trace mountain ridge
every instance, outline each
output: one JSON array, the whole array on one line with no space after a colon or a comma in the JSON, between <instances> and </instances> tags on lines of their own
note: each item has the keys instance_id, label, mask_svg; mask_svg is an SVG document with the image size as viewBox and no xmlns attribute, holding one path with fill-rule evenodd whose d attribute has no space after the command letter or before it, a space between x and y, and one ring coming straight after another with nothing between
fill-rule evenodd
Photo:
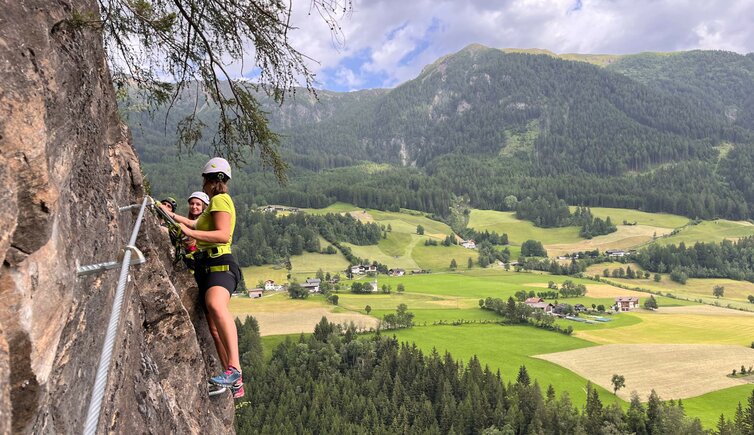
<instances>
[{"instance_id":1,"label":"mountain ridge","mask_svg":"<svg viewBox=\"0 0 754 435\"><path fill-rule=\"evenodd\" d=\"M374 207L408 207L444 214L449 200L444 195L467 196L475 207L503 210L502 197L554 194L572 204L636 208L695 216L742 218L750 216L746 202L754 199L745 174L754 169L754 127L747 122L747 100L731 98L715 104L714 87L744 87L728 94L754 95L754 82L747 81L749 57L727 52L686 52L672 55L644 54L619 57L604 68L585 61L567 60L547 54L514 53L474 44L429 64L417 77L394 88L347 93L322 92L319 104L310 96L297 97L280 107L267 104L271 125L281 134L283 155L292 165L289 192L263 182L267 192L249 188L249 197L308 206L339 200ZM159 164L169 149L164 138L147 143L135 132L136 143L149 163ZM360 162L389 163L394 169L354 179L348 174L357 172ZM669 77L653 76L656 70L667 74L678 61L687 69ZM731 102L736 106L736 119L726 115ZM395 193L387 194L378 186L387 182ZM422 197L422 189L432 191L433 201ZM156 149L163 150L158 159L147 157ZM337 185L336 180L350 179L348 186ZM716 69L717 59L732 58ZM676 186L677 192L662 191L668 185ZM261 177L256 169L248 169L252 177ZM675 81L684 93L666 84ZM695 199L708 198L701 207Z\"/></svg>"}]
</instances>

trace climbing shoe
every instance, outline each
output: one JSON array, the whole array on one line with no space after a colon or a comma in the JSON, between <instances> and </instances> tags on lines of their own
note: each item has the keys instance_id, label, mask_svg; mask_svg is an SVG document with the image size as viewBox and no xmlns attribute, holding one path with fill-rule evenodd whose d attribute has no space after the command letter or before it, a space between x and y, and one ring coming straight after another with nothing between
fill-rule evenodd
<instances>
[{"instance_id":1,"label":"climbing shoe","mask_svg":"<svg viewBox=\"0 0 754 435\"><path fill-rule=\"evenodd\" d=\"M234 399L242 398L245 394L244 387L242 380L239 379L234 385L230 387L230 389Z\"/></svg>"},{"instance_id":2,"label":"climbing shoe","mask_svg":"<svg viewBox=\"0 0 754 435\"><path fill-rule=\"evenodd\" d=\"M227 370L223 373L210 379L210 382L217 385L229 386L233 386L236 382L241 381L242 383L242 375L240 371L233 366L229 366Z\"/></svg>"}]
</instances>

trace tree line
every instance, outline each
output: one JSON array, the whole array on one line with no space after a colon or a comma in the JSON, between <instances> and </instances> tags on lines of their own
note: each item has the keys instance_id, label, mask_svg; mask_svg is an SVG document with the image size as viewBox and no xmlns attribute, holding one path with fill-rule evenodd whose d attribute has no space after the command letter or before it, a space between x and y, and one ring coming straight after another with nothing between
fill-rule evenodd
<instances>
[{"instance_id":1,"label":"tree line","mask_svg":"<svg viewBox=\"0 0 754 435\"><path fill-rule=\"evenodd\" d=\"M658 273L671 273L671 279L685 282L688 277L709 278L727 278L754 282L754 236L748 236L735 241L725 240L719 243L712 243L698 242L688 248L684 242L663 246L652 244L641 250L633 258L643 269Z\"/></svg>"},{"instance_id":2,"label":"tree line","mask_svg":"<svg viewBox=\"0 0 754 435\"><path fill-rule=\"evenodd\" d=\"M566 433L605 434L704 434L699 420L686 417L681 401L663 402L654 391L645 405L634 393L625 412L617 403L603 404L598 391L590 384L586 385L587 401L582 409L574 405L568 393L555 394L557 385L544 388L521 366L515 378L505 379L473 357L466 363L456 360L449 353L441 354L435 351L426 354L416 347L380 334L360 338L353 327L346 328L323 321L315 328L314 334L284 341L273 349L271 359L266 362L262 360L262 348L256 321L248 318L243 322L237 321L243 371L255 374L246 381L247 395L237 407L235 425L236 433L482 433L489 434ZM747 433L754 425L754 392L745 407L739 407L733 421L723 418L723 427L719 433ZM722 432L730 428L740 432Z\"/></svg>"},{"instance_id":3,"label":"tree line","mask_svg":"<svg viewBox=\"0 0 754 435\"><path fill-rule=\"evenodd\" d=\"M241 266L271 264L286 262L291 255L300 255L304 252L320 252L332 255L337 252L333 246L321 247L320 236L331 243L338 242L346 242L358 245L370 245L378 243L383 232L376 223L363 223L349 215L329 213L324 215L315 215L304 213L293 213L286 215L270 212L257 211L241 204L238 209L233 252Z\"/></svg>"},{"instance_id":4,"label":"tree line","mask_svg":"<svg viewBox=\"0 0 754 435\"><path fill-rule=\"evenodd\" d=\"M551 195L546 195L536 199L526 198L515 205L516 217L520 219L532 221L536 226L545 228L571 226L580 226L580 236L590 239L595 236L607 234L617 231L617 227L612 222L609 216L604 220L594 217L588 207L578 206L572 214L566 202Z\"/></svg>"}]
</instances>

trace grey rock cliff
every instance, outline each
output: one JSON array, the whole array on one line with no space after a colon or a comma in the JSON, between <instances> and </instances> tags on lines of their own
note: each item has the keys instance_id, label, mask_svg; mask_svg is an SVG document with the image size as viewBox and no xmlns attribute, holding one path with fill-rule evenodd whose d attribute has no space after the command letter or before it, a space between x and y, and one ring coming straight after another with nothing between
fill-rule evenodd
<instances>
[{"instance_id":1,"label":"grey rock cliff","mask_svg":"<svg viewBox=\"0 0 754 435\"><path fill-rule=\"evenodd\" d=\"M140 167L125 126L120 121L99 32L93 28L71 26L67 21L75 12L97 12L97 1L0 0L0 233L0 409L0 433L81 433L117 282L118 269L78 279L76 265L114 260L127 242L137 213L119 213L117 207L141 201L145 193ZM147 257L147 263L132 267L98 432L127 433L225 433L232 430L233 406L231 397L208 398L205 379L213 371L214 350L190 275L173 267L169 242L153 216L147 214L137 244Z\"/></svg>"}]
</instances>

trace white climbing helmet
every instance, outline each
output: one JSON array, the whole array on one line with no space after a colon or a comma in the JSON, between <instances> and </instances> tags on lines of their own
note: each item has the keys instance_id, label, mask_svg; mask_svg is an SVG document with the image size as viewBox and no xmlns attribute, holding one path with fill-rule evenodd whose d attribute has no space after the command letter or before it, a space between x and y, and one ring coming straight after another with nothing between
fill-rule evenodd
<instances>
[{"instance_id":1,"label":"white climbing helmet","mask_svg":"<svg viewBox=\"0 0 754 435\"><path fill-rule=\"evenodd\" d=\"M193 198L197 198L203 202L207 205L209 205L210 200L207 194L201 191L197 191L192 193L189 197L187 201L189 201Z\"/></svg>"},{"instance_id":2,"label":"white climbing helmet","mask_svg":"<svg viewBox=\"0 0 754 435\"><path fill-rule=\"evenodd\" d=\"M217 178L222 181L225 179L231 179L231 168L229 163L224 158L218 157L214 157L208 161L205 165L203 169L202 175L213 174L218 174Z\"/></svg>"}]
</instances>

